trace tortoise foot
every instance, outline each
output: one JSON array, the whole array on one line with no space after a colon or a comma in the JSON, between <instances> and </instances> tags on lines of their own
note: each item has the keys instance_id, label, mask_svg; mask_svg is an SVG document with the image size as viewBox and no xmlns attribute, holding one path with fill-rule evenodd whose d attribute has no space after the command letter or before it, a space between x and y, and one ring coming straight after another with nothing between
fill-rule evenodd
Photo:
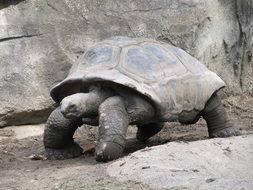
<instances>
[{"instance_id":1,"label":"tortoise foot","mask_svg":"<svg viewBox=\"0 0 253 190\"><path fill-rule=\"evenodd\" d=\"M66 148L59 149L49 148L45 148L46 154L47 159L54 160L60 160L73 158L78 157L83 154L83 150L78 144L74 143L72 145Z\"/></svg>"},{"instance_id":2,"label":"tortoise foot","mask_svg":"<svg viewBox=\"0 0 253 190\"><path fill-rule=\"evenodd\" d=\"M217 130L214 131L209 133L209 137L212 138L224 138L233 136L237 136L240 135L240 132L235 128L231 126L232 127L229 127Z\"/></svg>"},{"instance_id":3,"label":"tortoise foot","mask_svg":"<svg viewBox=\"0 0 253 190\"><path fill-rule=\"evenodd\" d=\"M123 147L116 143L112 142L100 142L96 147L95 153L95 157L98 162L105 162L113 160L118 158L122 155L123 151Z\"/></svg>"}]
</instances>

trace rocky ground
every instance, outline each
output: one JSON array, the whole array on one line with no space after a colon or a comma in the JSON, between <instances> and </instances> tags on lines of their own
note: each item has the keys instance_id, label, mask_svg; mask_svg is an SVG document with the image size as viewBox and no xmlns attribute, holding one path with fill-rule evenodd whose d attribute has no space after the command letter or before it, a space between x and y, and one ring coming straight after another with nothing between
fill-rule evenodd
<instances>
[{"instance_id":1,"label":"rocky ground","mask_svg":"<svg viewBox=\"0 0 253 190\"><path fill-rule=\"evenodd\" d=\"M43 159L44 150L42 142L42 134L44 125L11 127L0 129L0 190L21 189L89 189L159 189L206 189L213 187L220 189L253 189L253 147L253 97L246 96L228 97L223 101L230 117L242 133L243 136L225 139L217 139L207 140L207 131L203 119L194 125L181 125L177 123L168 123L164 129L157 135L144 144L137 142L134 137L135 128L131 126L128 132L128 139L127 146L124 157L112 162L106 163L97 163L94 159L93 154L94 146L96 142L96 128L82 127L79 129L75 137L85 151L84 155L78 158L60 161L52 161ZM174 159L169 159L168 155L174 157ZM214 159L209 159L213 154Z\"/></svg>"}]
</instances>

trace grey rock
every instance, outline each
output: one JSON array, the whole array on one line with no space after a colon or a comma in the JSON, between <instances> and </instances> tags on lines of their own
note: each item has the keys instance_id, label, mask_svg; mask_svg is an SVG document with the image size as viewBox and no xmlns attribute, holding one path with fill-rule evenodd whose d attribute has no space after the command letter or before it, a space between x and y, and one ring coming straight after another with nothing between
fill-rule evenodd
<instances>
[{"instance_id":1,"label":"grey rock","mask_svg":"<svg viewBox=\"0 0 253 190\"><path fill-rule=\"evenodd\" d=\"M110 176L122 181L132 181L144 183L156 189L166 188L171 189L215 189L219 190L228 189L240 189L251 190L253 187L253 151L252 147L253 141L253 135L247 135L249 136L244 136L221 139L214 139L191 142L187 143L183 142L171 142L166 144L140 150L109 165L107 171Z\"/></svg>"},{"instance_id":2,"label":"grey rock","mask_svg":"<svg viewBox=\"0 0 253 190\"><path fill-rule=\"evenodd\" d=\"M102 1L98 0L76 0L72 1L64 0L51 1L47 0L18 0L6 1L0 0L0 108L0 126L44 122L53 106L53 102L49 95L50 88L66 77L70 67L86 49L96 42L112 36L118 35L151 38L168 42L185 50L204 63L210 69L215 72L228 84L224 92L228 94L253 93L253 61L252 57L253 51L253 7L252 0L241 1L237 0L228 1L210 0L157 0L153 1L115 0Z\"/></svg>"}]
</instances>

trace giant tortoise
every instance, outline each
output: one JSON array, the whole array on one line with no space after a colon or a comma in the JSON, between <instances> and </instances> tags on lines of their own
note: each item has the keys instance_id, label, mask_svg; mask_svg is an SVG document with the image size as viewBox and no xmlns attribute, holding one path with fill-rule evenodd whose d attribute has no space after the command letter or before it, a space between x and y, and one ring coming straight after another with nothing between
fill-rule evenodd
<instances>
[{"instance_id":1,"label":"giant tortoise","mask_svg":"<svg viewBox=\"0 0 253 190\"><path fill-rule=\"evenodd\" d=\"M52 88L51 95L54 101L60 104L49 116L44 133L44 145L48 159L60 159L77 157L82 154L82 148L74 142L73 135L76 129L83 124L99 125L99 137L95 152L96 161L108 161L120 157L126 144L126 132L129 124L138 126L136 138L141 141L146 140L160 131L164 122L177 121L186 124L192 124L198 121L201 116L206 120L210 137L226 137L238 135L237 130L232 126L216 92L225 86L223 80L196 59L181 49L165 43L143 38L115 37L104 40L88 49L80 59L73 65L67 78Z\"/></svg>"}]
</instances>

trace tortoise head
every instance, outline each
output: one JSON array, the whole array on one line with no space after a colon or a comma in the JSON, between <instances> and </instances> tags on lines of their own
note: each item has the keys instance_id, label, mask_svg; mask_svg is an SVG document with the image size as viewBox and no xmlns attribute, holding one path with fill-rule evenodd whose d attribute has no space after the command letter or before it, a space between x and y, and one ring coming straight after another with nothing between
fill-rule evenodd
<instances>
[{"instance_id":1,"label":"tortoise head","mask_svg":"<svg viewBox=\"0 0 253 190\"><path fill-rule=\"evenodd\" d=\"M86 112L86 108L85 103L87 99L87 94L85 93L77 93L66 97L61 101L60 108L62 113L65 117L70 119L73 118L78 118L82 116Z\"/></svg>"}]
</instances>

